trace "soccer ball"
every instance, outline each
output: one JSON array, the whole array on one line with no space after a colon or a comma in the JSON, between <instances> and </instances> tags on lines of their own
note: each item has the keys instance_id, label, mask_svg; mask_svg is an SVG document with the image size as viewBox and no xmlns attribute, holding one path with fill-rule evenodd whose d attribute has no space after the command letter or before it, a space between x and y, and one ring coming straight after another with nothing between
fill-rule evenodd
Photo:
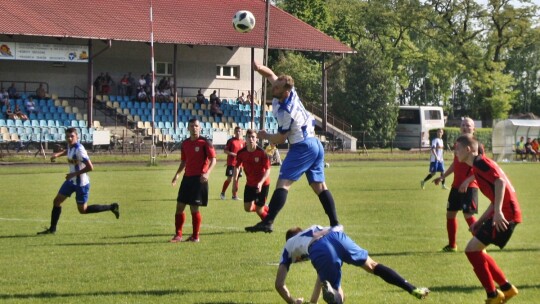
<instances>
[{"instance_id":1,"label":"soccer ball","mask_svg":"<svg viewBox=\"0 0 540 304\"><path fill-rule=\"evenodd\" d=\"M233 27L237 32L243 33L247 33L249 32L254 28L255 24L255 18L253 14L249 11L245 10L239 10L241 11L236 12L234 16L232 21Z\"/></svg>"}]
</instances>

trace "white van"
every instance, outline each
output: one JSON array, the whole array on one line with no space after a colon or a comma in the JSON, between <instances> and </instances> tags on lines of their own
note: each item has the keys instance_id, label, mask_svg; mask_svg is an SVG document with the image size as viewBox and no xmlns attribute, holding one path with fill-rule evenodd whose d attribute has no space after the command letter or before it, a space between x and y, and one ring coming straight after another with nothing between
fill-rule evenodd
<instances>
[{"instance_id":1,"label":"white van","mask_svg":"<svg viewBox=\"0 0 540 304\"><path fill-rule=\"evenodd\" d=\"M396 130L396 136L394 142L394 147L406 150L413 148L429 148L430 146L429 130L441 128L445 127L445 121L442 107L434 106L400 106L399 109L398 120Z\"/></svg>"}]
</instances>

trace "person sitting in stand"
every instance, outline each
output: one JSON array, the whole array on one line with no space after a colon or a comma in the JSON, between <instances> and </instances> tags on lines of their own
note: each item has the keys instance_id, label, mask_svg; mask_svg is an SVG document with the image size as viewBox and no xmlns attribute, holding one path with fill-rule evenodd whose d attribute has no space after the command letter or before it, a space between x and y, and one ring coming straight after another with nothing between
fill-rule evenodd
<instances>
[{"instance_id":1,"label":"person sitting in stand","mask_svg":"<svg viewBox=\"0 0 540 304\"><path fill-rule=\"evenodd\" d=\"M36 98L41 99L45 99L47 97L47 93L45 89L44 90L43 85L41 82L39 86L36 90Z\"/></svg>"},{"instance_id":2,"label":"person sitting in stand","mask_svg":"<svg viewBox=\"0 0 540 304\"><path fill-rule=\"evenodd\" d=\"M19 119L24 120L28 120L28 116L23 112L22 111L19 107L19 105L16 105L15 108L14 113L18 118Z\"/></svg>"},{"instance_id":3,"label":"person sitting in stand","mask_svg":"<svg viewBox=\"0 0 540 304\"><path fill-rule=\"evenodd\" d=\"M203 94L201 93L201 89L199 89L197 94L196 97L196 102L200 104L204 104L205 102L205 98Z\"/></svg>"},{"instance_id":4,"label":"person sitting in stand","mask_svg":"<svg viewBox=\"0 0 540 304\"><path fill-rule=\"evenodd\" d=\"M9 103L6 107L5 114L5 118L8 119L13 119L11 120L19 119L19 117L12 111L11 106Z\"/></svg>"},{"instance_id":5,"label":"person sitting in stand","mask_svg":"<svg viewBox=\"0 0 540 304\"><path fill-rule=\"evenodd\" d=\"M266 146L265 151L269 158L272 166L280 166L281 164L281 159L278 148L277 147L275 143L271 142Z\"/></svg>"},{"instance_id":6,"label":"person sitting in stand","mask_svg":"<svg viewBox=\"0 0 540 304\"><path fill-rule=\"evenodd\" d=\"M243 92L241 95L241 97L240 95L237 99L237 103L240 104L244 105L248 103L248 102L245 97Z\"/></svg>"},{"instance_id":7,"label":"person sitting in stand","mask_svg":"<svg viewBox=\"0 0 540 304\"><path fill-rule=\"evenodd\" d=\"M38 113L37 109L36 111L36 106L34 101L32 97L30 97L26 100L25 105L27 113L31 114L34 113Z\"/></svg>"},{"instance_id":8,"label":"person sitting in stand","mask_svg":"<svg viewBox=\"0 0 540 304\"><path fill-rule=\"evenodd\" d=\"M9 98L14 99L20 98L19 97L19 95L15 86L15 85L14 81L8 89L7 90L8 95L9 93Z\"/></svg>"}]
</instances>

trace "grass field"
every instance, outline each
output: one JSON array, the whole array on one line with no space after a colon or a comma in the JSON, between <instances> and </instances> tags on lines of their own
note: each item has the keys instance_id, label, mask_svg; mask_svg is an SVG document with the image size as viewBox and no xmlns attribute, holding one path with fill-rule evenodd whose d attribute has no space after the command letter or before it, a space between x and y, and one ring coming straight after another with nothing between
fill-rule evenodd
<instances>
[{"instance_id":1,"label":"grass field","mask_svg":"<svg viewBox=\"0 0 540 304\"><path fill-rule=\"evenodd\" d=\"M211 177L211 199L208 207L202 210L203 220L200 243L171 244L167 242L173 236L175 201L178 189L169 185L178 164L163 163L156 167L148 167L144 164L97 164L91 174L92 188L89 202L103 204L118 201L121 205L121 217L117 221L111 213L78 215L73 198L65 202L57 234L52 236L36 236L36 232L48 226L52 202L68 167L62 160L56 164L0 166L0 303L282 303L279 295L274 291L273 284L286 229L292 226L327 225L328 221L316 197L303 179L293 186L286 205L278 217L272 234L247 234L243 228L258 221L256 214L243 212L242 202L218 200L224 177L223 161L219 163ZM427 172L427 161L359 161L355 162L335 161L327 171L327 182L335 198L340 219L349 235L370 252L374 259L395 269L413 284L429 287L433 292L424 303L483 303L485 294L462 250L470 237L460 214L458 240L459 254L437 252L446 244L445 208L448 192L432 185L420 191L419 182ZM540 303L540 205L538 192L540 164L503 164L503 168L514 184L522 207L524 223L518 226L512 239L504 250L493 247L487 249L521 293L511 303ZM349 303L418 303L417 299L373 276L357 268L347 265L343 268L343 286ZM309 262L292 265L287 284L293 295L309 298L316 274ZM190 215L184 230L186 235L192 231ZM480 207L482 211L487 207L487 200L481 196ZM272 175L273 183L277 175L276 169Z\"/></svg>"}]
</instances>

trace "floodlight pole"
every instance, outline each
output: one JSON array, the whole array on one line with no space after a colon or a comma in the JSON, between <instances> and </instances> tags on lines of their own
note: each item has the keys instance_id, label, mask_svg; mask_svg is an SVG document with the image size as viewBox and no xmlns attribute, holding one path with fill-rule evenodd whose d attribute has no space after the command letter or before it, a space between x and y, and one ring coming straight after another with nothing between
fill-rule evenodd
<instances>
[{"instance_id":1,"label":"floodlight pole","mask_svg":"<svg viewBox=\"0 0 540 304\"><path fill-rule=\"evenodd\" d=\"M152 72L151 81L151 88L152 110L151 114L152 118L152 142L150 156L150 164L155 166L156 162L156 156L155 133L155 85L154 87L155 81L155 76L154 53L154 40L153 17L153 0L150 0L150 35L151 57L151 74Z\"/></svg>"}]
</instances>

